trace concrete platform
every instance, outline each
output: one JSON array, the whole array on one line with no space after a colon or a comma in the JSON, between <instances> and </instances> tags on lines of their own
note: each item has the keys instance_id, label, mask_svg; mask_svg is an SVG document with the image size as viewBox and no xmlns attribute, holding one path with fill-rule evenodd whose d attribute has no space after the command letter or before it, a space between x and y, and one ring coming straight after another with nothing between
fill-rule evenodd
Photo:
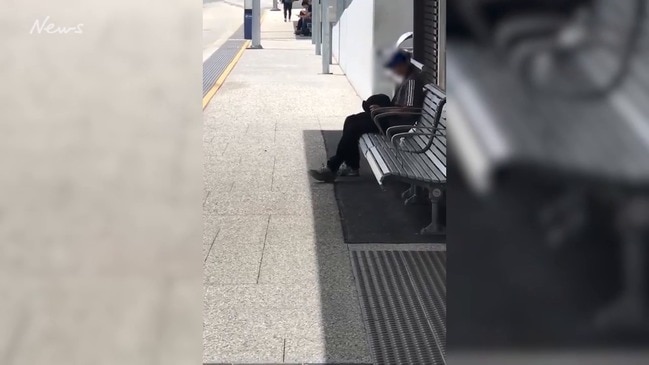
<instances>
[{"instance_id":1,"label":"concrete platform","mask_svg":"<svg viewBox=\"0 0 649 365\"><path fill-rule=\"evenodd\" d=\"M262 50L247 50L204 112L205 190L204 212L205 224L204 246L205 268L204 363L370 363L370 357L351 269L348 249L344 243L332 186L316 184L308 179L306 169L326 160L320 129L341 129L345 115L358 112L361 100L337 67L332 67L334 75L322 75L320 59L315 53L310 40L295 40L291 23L284 23L280 12L267 12L262 27Z\"/></svg>"}]
</instances>

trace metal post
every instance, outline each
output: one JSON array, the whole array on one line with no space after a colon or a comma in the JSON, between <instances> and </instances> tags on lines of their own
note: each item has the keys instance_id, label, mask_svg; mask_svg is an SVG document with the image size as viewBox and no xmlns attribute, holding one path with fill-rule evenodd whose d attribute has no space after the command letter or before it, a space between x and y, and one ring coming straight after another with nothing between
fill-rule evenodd
<instances>
[{"instance_id":1,"label":"metal post","mask_svg":"<svg viewBox=\"0 0 649 365\"><path fill-rule=\"evenodd\" d=\"M446 18L446 10L447 12L446 0L440 0L439 5L439 18L438 27L439 25L438 34L439 38L438 47L438 83L440 87L444 90L446 90L446 27L447 23Z\"/></svg>"},{"instance_id":2,"label":"metal post","mask_svg":"<svg viewBox=\"0 0 649 365\"><path fill-rule=\"evenodd\" d=\"M331 30L329 18L329 0L322 0L322 33L322 69L323 74L330 74L331 53L332 47L331 48L332 39L331 34Z\"/></svg>"},{"instance_id":3,"label":"metal post","mask_svg":"<svg viewBox=\"0 0 649 365\"><path fill-rule=\"evenodd\" d=\"M342 14L345 8L345 0L338 0L336 11L336 18L334 22L333 23L339 23L342 16ZM341 28L339 24L338 31L338 35L337 40L338 38L337 47L339 53L338 54L338 58L335 63L339 65L341 56L340 52L341 44ZM332 25L332 35L333 33L333 24Z\"/></svg>"},{"instance_id":4,"label":"metal post","mask_svg":"<svg viewBox=\"0 0 649 365\"><path fill-rule=\"evenodd\" d=\"M334 12L332 3L337 0L328 0L327 16L327 20L326 24L328 35L328 43L327 52L328 56L327 58L329 65L333 64L333 26L336 18Z\"/></svg>"},{"instance_id":5,"label":"metal post","mask_svg":"<svg viewBox=\"0 0 649 365\"><path fill-rule=\"evenodd\" d=\"M263 48L261 45L260 23L261 13L261 9L260 0L253 0L252 5L252 43L250 48L255 49L259 49Z\"/></svg>"},{"instance_id":6,"label":"metal post","mask_svg":"<svg viewBox=\"0 0 649 365\"><path fill-rule=\"evenodd\" d=\"M312 35L311 40L314 45L316 44L316 33L317 33L315 28L316 20L316 12L317 14L316 6L312 4Z\"/></svg>"},{"instance_id":7,"label":"metal post","mask_svg":"<svg viewBox=\"0 0 649 365\"><path fill-rule=\"evenodd\" d=\"M312 38L314 42L315 46L315 51L316 55L321 55L322 31L321 18L322 20L322 6L320 0L314 0L315 4L312 3L313 14L312 15Z\"/></svg>"},{"instance_id":8,"label":"metal post","mask_svg":"<svg viewBox=\"0 0 649 365\"><path fill-rule=\"evenodd\" d=\"M280 11L280 9L278 7L278 0L273 0L273 8L272 6L271 11Z\"/></svg>"}]
</instances>

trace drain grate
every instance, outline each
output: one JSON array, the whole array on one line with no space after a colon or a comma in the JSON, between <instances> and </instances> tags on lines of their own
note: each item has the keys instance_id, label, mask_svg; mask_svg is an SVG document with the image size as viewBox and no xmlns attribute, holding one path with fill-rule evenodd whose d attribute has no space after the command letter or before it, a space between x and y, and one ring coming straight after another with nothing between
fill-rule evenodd
<instances>
[{"instance_id":1,"label":"drain grate","mask_svg":"<svg viewBox=\"0 0 649 365\"><path fill-rule=\"evenodd\" d=\"M370 349L375 364L445 364L446 332L446 254L445 250L423 249L386 249L378 245L364 245L364 247L350 250L353 269L366 327L370 341Z\"/></svg>"},{"instance_id":2,"label":"drain grate","mask_svg":"<svg viewBox=\"0 0 649 365\"><path fill-rule=\"evenodd\" d=\"M221 47L218 48L203 64L203 96L205 96L214 85L218 79L237 54L246 41L247 40L235 39L226 41Z\"/></svg>"}]
</instances>

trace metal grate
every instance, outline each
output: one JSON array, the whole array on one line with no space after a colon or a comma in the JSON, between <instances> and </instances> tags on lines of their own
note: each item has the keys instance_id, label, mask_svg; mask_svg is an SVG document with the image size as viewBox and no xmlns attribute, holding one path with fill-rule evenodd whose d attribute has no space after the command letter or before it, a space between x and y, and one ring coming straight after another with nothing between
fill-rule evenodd
<instances>
[{"instance_id":1,"label":"metal grate","mask_svg":"<svg viewBox=\"0 0 649 365\"><path fill-rule=\"evenodd\" d=\"M227 41L206 60L203 64L203 97L211 89L227 67L232 61L246 41L239 39L232 39Z\"/></svg>"},{"instance_id":2,"label":"metal grate","mask_svg":"<svg viewBox=\"0 0 649 365\"><path fill-rule=\"evenodd\" d=\"M351 260L366 327L370 341L370 348L375 364L445 364L446 332L446 252L442 250L435 251L433 244L427 249L384 249L381 245L371 248L366 246L357 249L351 248Z\"/></svg>"}]
</instances>

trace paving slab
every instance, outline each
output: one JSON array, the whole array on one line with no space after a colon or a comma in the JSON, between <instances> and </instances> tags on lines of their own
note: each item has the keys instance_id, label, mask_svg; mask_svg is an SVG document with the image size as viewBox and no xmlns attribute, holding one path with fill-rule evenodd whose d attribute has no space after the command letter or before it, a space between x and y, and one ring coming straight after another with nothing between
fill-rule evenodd
<instances>
[{"instance_id":1,"label":"paving slab","mask_svg":"<svg viewBox=\"0 0 649 365\"><path fill-rule=\"evenodd\" d=\"M338 217L333 216L323 217L319 217L317 228L312 216L286 215L271 215L268 227L266 241L269 244L273 244L294 241L311 241L310 246L315 249L315 244L319 242L323 244L327 241L334 241L338 248L343 251L347 250L346 246L340 244L342 237L342 229Z\"/></svg>"},{"instance_id":2,"label":"paving slab","mask_svg":"<svg viewBox=\"0 0 649 365\"><path fill-rule=\"evenodd\" d=\"M210 215L206 220L206 227L210 227L213 235L209 242L204 241L204 244L210 244L213 242L216 244L225 244L236 245L240 243L263 243L265 238L269 220L269 215Z\"/></svg>"},{"instance_id":3,"label":"paving slab","mask_svg":"<svg viewBox=\"0 0 649 365\"><path fill-rule=\"evenodd\" d=\"M259 273L262 257L262 253L264 249L263 244L255 243L240 243L235 245L225 244L214 244L209 251L205 264L205 285L224 284L254 284L258 282Z\"/></svg>"},{"instance_id":4,"label":"paving slab","mask_svg":"<svg viewBox=\"0 0 649 365\"><path fill-rule=\"evenodd\" d=\"M290 23L284 23L278 13L268 13L262 27L262 50L247 50L204 112L206 135L202 141L206 151L205 184L210 193L205 195L204 216L208 233L203 240L205 254L204 361L212 363L368 363L370 359L349 259L349 253L343 239L332 185L313 183L305 172L309 168L326 160L321 131L323 117L328 128L342 127L345 115L358 112L360 100L338 67L333 67L334 75L320 75L321 64L309 40L296 41Z\"/></svg>"}]
</instances>

